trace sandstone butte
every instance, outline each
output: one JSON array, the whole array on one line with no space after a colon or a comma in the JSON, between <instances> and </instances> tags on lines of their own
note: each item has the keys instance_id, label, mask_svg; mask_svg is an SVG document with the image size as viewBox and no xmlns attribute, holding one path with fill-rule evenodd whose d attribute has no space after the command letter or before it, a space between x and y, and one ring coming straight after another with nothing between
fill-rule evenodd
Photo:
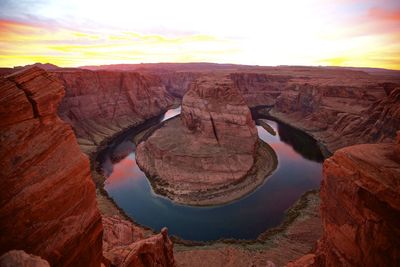
<instances>
[{"instance_id":1,"label":"sandstone butte","mask_svg":"<svg viewBox=\"0 0 400 267\"><path fill-rule=\"evenodd\" d=\"M319 241L315 254L308 254L296 261L288 264L288 267L307 266L397 266L400 261L400 135L399 130L396 144L364 144L347 147L339 150L330 158L324 162L324 177L321 187L321 213L323 228L323 235Z\"/></svg>"},{"instance_id":2,"label":"sandstone butte","mask_svg":"<svg viewBox=\"0 0 400 267\"><path fill-rule=\"evenodd\" d=\"M235 87L229 79L221 77L202 77L192 83L190 88L183 98L181 117L165 122L160 128L156 130L144 141L139 144L136 151L138 166L149 175L156 192L167 196L176 202L194 205L207 205L224 203L234 200L255 189L276 166L276 156L272 149L266 144L259 144L257 132L251 113L239 91Z\"/></svg>"},{"instance_id":3,"label":"sandstone butte","mask_svg":"<svg viewBox=\"0 0 400 267\"><path fill-rule=\"evenodd\" d=\"M171 242L168 237L166 229L160 234L149 237L142 236L138 233L132 234L132 230L136 230L130 222L119 219L110 224L108 217L103 217L104 225L104 236L102 220L96 202L95 187L90 174L89 160L80 150L72 128L57 116L57 107L64 94L64 88L58 79L39 68L34 67L0 78L0 109L1 147L0 152L2 185L0 189L0 255L6 253L0 259L1 264L19 264L27 266L31 261L36 261L38 266L46 266L46 261L52 266L98 266L102 263L106 266L113 264L117 266L145 266L158 263L167 266L173 266L174 262ZM38 256L29 256L19 250Z\"/></svg>"}]
</instances>

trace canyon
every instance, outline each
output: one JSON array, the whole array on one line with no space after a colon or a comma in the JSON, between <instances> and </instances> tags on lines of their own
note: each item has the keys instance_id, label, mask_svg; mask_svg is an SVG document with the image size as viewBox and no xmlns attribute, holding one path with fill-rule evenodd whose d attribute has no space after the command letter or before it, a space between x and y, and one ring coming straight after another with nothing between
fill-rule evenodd
<instances>
[{"instance_id":1,"label":"canyon","mask_svg":"<svg viewBox=\"0 0 400 267\"><path fill-rule=\"evenodd\" d=\"M3 185L0 190L0 254L13 250L22 250L41 257L53 266L130 266L147 266L152 264L162 266L276 266L394 266L399 260L399 209L400 146L396 133L400 128L400 74L391 72L376 72L372 69L305 67L260 67L256 66L175 64L169 65L140 65L134 66L109 66L81 69L50 68L47 72L35 66L17 71L7 70L2 71L0 98L1 156ZM206 140L216 140L211 120L205 120L190 100L192 84L203 77L215 76L217 74L233 84L253 113L263 114L304 131L317 140L326 156L334 155L324 161L324 176L320 192L311 192L301 198L293 211L293 216L284 227L269 231L254 243L216 242L207 245L187 246L182 243L173 244L165 229L158 234L135 224L102 193L100 188L96 191L92 178L105 179L95 171L97 153L120 134L160 115L172 106L182 103L182 122L174 118L164 124L182 123L189 130L204 125L200 132ZM255 144L251 133L246 142L239 144L248 147ZM227 130L229 137L230 128L219 127L217 118L215 129ZM151 135L138 148L153 140Z\"/></svg>"},{"instance_id":2,"label":"canyon","mask_svg":"<svg viewBox=\"0 0 400 267\"><path fill-rule=\"evenodd\" d=\"M250 111L239 92L228 79L221 77L208 77L195 80L183 98L181 119L172 119L165 122L149 136L138 145L136 152L138 166L147 173L151 180L155 191L168 197L178 203L196 205L206 205L228 203L254 190L276 167L276 155L268 145L259 143L255 124L251 117Z\"/></svg>"},{"instance_id":3,"label":"canyon","mask_svg":"<svg viewBox=\"0 0 400 267\"><path fill-rule=\"evenodd\" d=\"M142 266L157 262L166 266L173 265L172 246L165 229L161 234L148 237L129 237L129 232L119 223L108 224L101 221L108 219L100 214L97 204L95 188L90 172L89 159L81 152L71 126L60 119L57 114L58 105L64 95L64 87L56 77L37 67L33 67L1 78L1 153L2 161L1 176L4 182L1 188L0 229L0 254L16 249L25 251L41 257L52 266L100 266L101 263L107 266L111 264L121 266ZM4 265L27 261L28 265L32 258L16 253L4 257ZM107 241L104 247L105 251L103 255L103 238ZM117 242L108 242L116 237ZM117 237L109 236L116 233ZM128 227L133 223L128 222Z\"/></svg>"}]
</instances>

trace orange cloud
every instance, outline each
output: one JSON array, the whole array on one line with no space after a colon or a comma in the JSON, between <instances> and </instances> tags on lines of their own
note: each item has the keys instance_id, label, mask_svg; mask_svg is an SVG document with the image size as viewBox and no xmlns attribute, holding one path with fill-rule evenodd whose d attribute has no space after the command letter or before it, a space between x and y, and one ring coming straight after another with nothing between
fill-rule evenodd
<instances>
[{"instance_id":1,"label":"orange cloud","mask_svg":"<svg viewBox=\"0 0 400 267\"><path fill-rule=\"evenodd\" d=\"M73 66L97 64L152 62L172 61L181 62L189 59L199 61L214 61L216 57L237 52L237 48L233 42L208 35L194 34L174 37L152 34L143 34L132 32L93 32L77 31L61 28L56 29L44 27L40 25L31 25L9 21L0 20L0 54L1 66L10 66L30 64L39 61L49 62L62 66Z\"/></svg>"}]
</instances>

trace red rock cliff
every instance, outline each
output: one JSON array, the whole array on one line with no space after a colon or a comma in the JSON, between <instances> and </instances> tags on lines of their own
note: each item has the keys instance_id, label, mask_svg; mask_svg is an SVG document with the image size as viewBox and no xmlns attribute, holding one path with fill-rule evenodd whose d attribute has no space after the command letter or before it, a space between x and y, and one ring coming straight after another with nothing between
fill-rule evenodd
<instances>
[{"instance_id":1,"label":"red rock cliff","mask_svg":"<svg viewBox=\"0 0 400 267\"><path fill-rule=\"evenodd\" d=\"M352 146L339 150L330 158L324 162L324 177L321 187L321 215L323 226L323 237L319 240L317 251L313 254L309 254L290 264L287 266L369 266L373 267L380 266L398 266L400 259L400 152L400 133L399 131L397 144L368 144Z\"/></svg>"},{"instance_id":2,"label":"red rock cliff","mask_svg":"<svg viewBox=\"0 0 400 267\"><path fill-rule=\"evenodd\" d=\"M371 145L359 145L345 148L336 152L334 156L326 160L324 164L324 178L321 188L321 215L324 229L323 236L319 243L318 254L319 263L325 266L394 266L400 262L400 160L396 158L395 145L391 144L375 144Z\"/></svg>"},{"instance_id":3,"label":"red rock cliff","mask_svg":"<svg viewBox=\"0 0 400 267\"><path fill-rule=\"evenodd\" d=\"M2 185L0 189L0 254L12 249L19 249L39 256L48 261L52 266L99 266L102 259L102 227L100 215L97 208L94 183L91 178L88 159L81 152L71 127L59 119L56 112L59 103L64 94L63 86L53 77L40 68L34 67L0 79L0 109L1 147L0 152Z\"/></svg>"},{"instance_id":4,"label":"red rock cliff","mask_svg":"<svg viewBox=\"0 0 400 267\"><path fill-rule=\"evenodd\" d=\"M83 151L89 153L94 151L96 147L106 139L125 129L138 124L151 117L159 115L164 111L173 103L173 99L167 92L160 79L154 76L147 76L132 72L102 71L75 70L73 71L57 71L53 73L64 83L66 94L60 106L59 111L60 117L65 121L71 124L77 136L80 145Z\"/></svg>"}]
</instances>

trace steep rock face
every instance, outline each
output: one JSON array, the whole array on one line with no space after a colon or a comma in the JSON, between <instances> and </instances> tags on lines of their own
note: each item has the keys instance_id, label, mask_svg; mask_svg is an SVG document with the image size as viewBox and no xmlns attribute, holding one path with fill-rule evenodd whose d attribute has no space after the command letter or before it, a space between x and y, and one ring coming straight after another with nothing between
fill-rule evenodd
<instances>
[{"instance_id":1,"label":"steep rock face","mask_svg":"<svg viewBox=\"0 0 400 267\"><path fill-rule=\"evenodd\" d=\"M270 75L262 73L233 73L229 75L235 85L240 91L245 99L246 103L249 107L253 107L257 106L264 105L270 106L275 104L275 100L286 87L292 76L280 75Z\"/></svg>"},{"instance_id":2,"label":"steep rock face","mask_svg":"<svg viewBox=\"0 0 400 267\"><path fill-rule=\"evenodd\" d=\"M182 108L182 120L183 124L190 132L200 135L202 138L210 140L209 142L215 141L221 145L228 146L234 144L241 147L243 150L254 151L258 138L256 127L249 110L239 92L229 80L219 80L217 81L205 79L200 79L193 83L190 89L183 99Z\"/></svg>"},{"instance_id":3,"label":"steep rock face","mask_svg":"<svg viewBox=\"0 0 400 267\"><path fill-rule=\"evenodd\" d=\"M83 151L89 153L94 151L96 146L115 134L125 129L139 124L152 117L159 115L173 103L173 99L166 91L159 78L152 76L146 76L133 72L97 71L77 70L79 71L57 71L53 73L64 83L66 94L59 108L59 113L61 118L72 125L77 137Z\"/></svg>"},{"instance_id":4,"label":"steep rock face","mask_svg":"<svg viewBox=\"0 0 400 267\"><path fill-rule=\"evenodd\" d=\"M359 145L345 148L338 151L324 163L324 178L321 188L321 214L324 230L322 238L319 242L317 254L319 264L326 266L393 266L400 262L400 185L399 181L400 175L400 162L395 156L395 146L400 146L400 142L396 145L390 144Z\"/></svg>"},{"instance_id":5,"label":"steep rock face","mask_svg":"<svg viewBox=\"0 0 400 267\"><path fill-rule=\"evenodd\" d=\"M321 188L321 214L324 230L322 239L319 243L317 255L319 259L319 263L325 266L393 266L400 261L400 161L395 158L395 144L377 144L375 145L361 145L344 148L336 152L334 156L326 160L324 164L324 178Z\"/></svg>"},{"instance_id":6,"label":"steep rock face","mask_svg":"<svg viewBox=\"0 0 400 267\"><path fill-rule=\"evenodd\" d=\"M273 150L264 145L259 149L257 131L249 110L240 94L229 79L210 77L197 80L192 84L191 88L183 98L181 118L176 118L166 122L158 129L154 131L146 141L139 144L136 151L138 166L152 177L153 186L157 192L165 195L177 202L198 205L208 205L227 202L239 197L257 187L276 166L276 157ZM263 166L264 176L260 179L257 171L252 168L259 164ZM254 174L253 179L247 179L248 173ZM253 181L252 185L245 183L244 180ZM256 156L260 156L261 161L256 161Z\"/></svg>"},{"instance_id":7,"label":"steep rock face","mask_svg":"<svg viewBox=\"0 0 400 267\"><path fill-rule=\"evenodd\" d=\"M314 266L328 267L339 266L397 266L400 261L400 185L399 181L400 173L400 131L398 131L396 144L366 144L347 147L339 150L324 162L324 178L322 182L320 193L321 201L321 215L323 230L322 238L318 242L317 251L312 254L308 254L293 262L289 263L287 267Z\"/></svg>"},{"instance_id":8,"label":"steep rock face","mask_svg":"<svg viewBox=\"0 0 400 267\"><path fill-rule=\"evenodd\" d=\"M333 152L338 149L350 145L363 143L390 142L394 140L396 130L400 129L400 88L393 89L388 96L385 96L376 101L371 101L369 95L356 90L349 92L343 89L338 89L336 94L334 88L329 87L324 89L309 89L301 87L296 91L289 91L282 94L278 99L274 108L270 114L292 125L308 132L323 143L329 151ZM332 97L328 95L337 95Z\"/></svg>"},{"instance_id":9,"label":"steep rock face","mask_svg":"<svg viewBox=\"0 0 400 267\"><path fill-rule=\"evenodd\" d=\"M303 114L308 114L318 110L322 100L322 91L317 89L313 86L306 85L304 86L300 86L296 87L297 91L290 90L283 92L281 96L277 99L276 104L276 108L283 112L288 113L292 112L299 111Z\"/></svg>"},{"instance_id":10,"label":"steep rock face","mask_svg":"<svg viewBox=\"0 0 400 267\"><path fill-rule=\"evenodd\" d=\"M165 73L160 73L156 75L160 77L162 83L165 85L166 89L170 94L179 98L182 98L184 95L188 90L191 83L199 77L200 77L201 73L191 72L167 72Z\"/></svg>"},{"instance_id":11,"label":"steep rock face","mask_svg":"<svg viewBox=\"0 0 400 267\"><path fill-rule=\"evenodd\" d=\"M1 147L0 152L2 185L0 189L0 254L12 249L21 249L46 259L53 266L99 266L102 258L102 228L100 215L97 208L94 185L90 175L89 161L80 151L71 127L59 119L56 113L57 106L64 93L63 86L55 78L39 68L34 67L1 79L0 99L2 103L0 111L1 123Z\"/></svg>"}]
</instances>

